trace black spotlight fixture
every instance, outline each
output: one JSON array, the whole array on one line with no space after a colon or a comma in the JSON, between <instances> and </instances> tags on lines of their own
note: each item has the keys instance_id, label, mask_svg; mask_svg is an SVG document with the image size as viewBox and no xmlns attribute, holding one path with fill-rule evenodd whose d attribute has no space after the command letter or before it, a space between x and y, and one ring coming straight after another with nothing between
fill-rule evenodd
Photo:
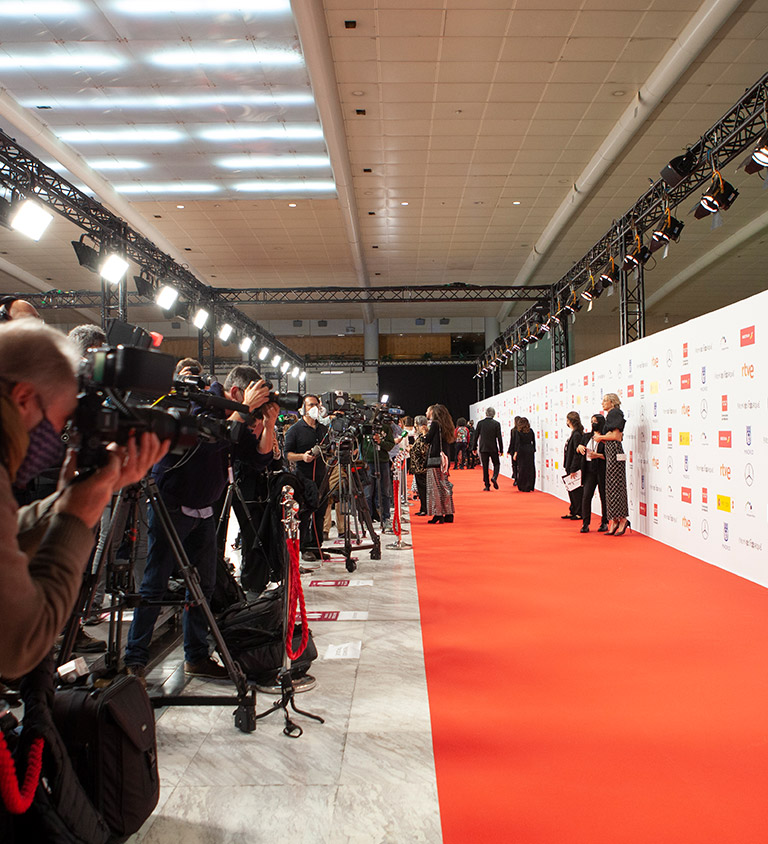
<instances>
[{"instance_id":1,"label":"black spotlight fixture","mask_svg":"<svg viewBox=\"0 0 768 844\"><path fill-rule=\"evenodd\" d=\"M645 245L641 245L638 237L638 244L635 249L626 254L623 264L623 269L627 271L632 271L641 266L644 266L650 258L652 253L649 247Z\"/></svg>"},{"instance_id":2,"label":"black spotlight fixture","mask_svg":"<svg viewBox=\"0 0 768 844\"><path fill-rule=\"evenodd\" d=\"M768 167L768 129L760 137L754 150L742 164L745 170L749 174L754 174Z\"/></svg>"},{"instance_id":3,"label":"black spotlight fixture","mask_svg":"<svg viewBox=\"0 0 768 844\"><path fill-rule=\"evenodd\" d=\"M671 241L677 242L684 227L684 223L672 216L668 208L662 223L653 231L649 248L652 253L665 246Z\"/></svg>"},{"instance_id":4,"label":"black spotlight fixture","mask_svg":"<svg viewBox=\"0 0 768 844\"><path fill-rule=\"evenodd\" d=\"M694 215L698 220L728 209L740 194L731 184L724 180L719 172L715 171L711 186L702 196L694 212Z\"/></svg>"},{"instance_id":5,"label":"black spotlight fixture","mask_svg":"<svg viewBox=\"0 0 768 844\"><path fill-rule=\"evenodd\" d=\"M696 157L689 149L685 154L674 158L663 168L660 174L662 178L670 188L674 188L684 180L693 170L696 164Z\"/></svg>"},{"instance_id":6,"label":"black spotlight fixture","mask_svg":"<svg viewBox=\"0 0 768 844\"><path fill-rule=\"evenodd\" d=\"M155 295L155 286L151 279L146 274L143 270L140 275L132 277L138 294L149 299L154 299Z\"/></svg>"},{"instance_id":7,"label":"black spotlight fixture","mask_svg":"<svg viewBox=\"0 0 768 844\"><path fill-rule=\"evenodd\" d=\"M77 257L79 264L94 273L99 274L100 256L97 250L83 242L85 235L81 235L80 239L71 243Z\"/></svg>"},{"instance_id":8,"label":"black spotlight fixture","mask_svg":"<svg viewBox=\"0 0 768 844\"><path fill-rule=\"evenodd\" d=\"M616 267L613 257L611 256L609 265L607 265L603 271L599 274L598 279L604 289L615 284L618 280L620 271L618 267Z\"/></svg>"}]
</instances>

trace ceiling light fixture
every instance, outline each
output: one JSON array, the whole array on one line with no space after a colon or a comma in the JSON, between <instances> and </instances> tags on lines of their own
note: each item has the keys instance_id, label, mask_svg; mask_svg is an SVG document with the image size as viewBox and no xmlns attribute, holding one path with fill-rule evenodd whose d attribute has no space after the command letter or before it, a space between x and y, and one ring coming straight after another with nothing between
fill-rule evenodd
<instances>
[{"instance_id":1,"label":"ceiling light fixture","mask_svg":"<svg viewBox=\"0 0 768 844\"><path fill-rule=\"evenodd\" d=\"M306 371L302 370L299 375L299 381L303 383L305 381L306 377Z\"/></svg>"},{"instance_id":2,"label":"ceiling light fixture","mask_svg":"<svg viewBox=\"0 0 768 844\"><path fill-rule=\"evenodd\" d=\"M243 354L247 354L253 342L251 337L245 336L241 341L239 345L240 350Z\"/></svg>"},{"instance_id":3,"label":"ceiling light fixture","mask_svg":"<svg viewBox=\"0 0 768 844\"><path fill-rule=\"evenodd\" d=\"M696 163L696 157L693 152L689 149L685 154L674 158L664 167L660 173L661 177L670 188L674 188L684 180L694 170Z\"/></svg>"},{"instance_id":4,"label":"ceiling light fixture","mask_svg":"<svg viewBox=\"0 0 768 844\"><path fill-rule=\"evenodd\" d=\"M219 338L224 342L228 341L233 332L233 327L228 323L224 323L220 328L218 334Z\"/></svg>"},{"instance_id":5,"label":"ceiling light fixture","mask_svg":"<svg viewBox=\"0 0 768 844\"><path fill-rule=\"evenodd\" d=\"M164 310L169 310L174 305L178 298L179 292L174 288L168 285L164 285L158 292L156 298L156 303Z\"/></svg>"},{"instance_id":6,"label":"ceiling light fixture","mask_svg":"<svg viewBox=\"0 0 768 844\"><path fill-rule=\"evenodd\" d=\"M290 367L291 365L290 361L289 360L285 360L281 365L280 370L283 375L285 375Z\"/></svg>"},{"instance_id":7,"label":"ceiling light fixture","mask_svg":"<svg viewBox=\"0 0 768 844\"><path fill-rule=\"evenodd\" d=\"M684 226L683 222L673 217L669 209L667 209L662 224L653 231L649 246L652 253L663 247L668 245L670 241L678 241L681 233Z\"/></svg>"},{"instance_id":8,"label":"ceiling light fixture","mask_svg":"<svg viewBox=\"0 0 768 844\"><path fill-rule=\"evenodd\" d=\"M203 308L199 308L196 313L193 322L194 326L200 330L204 328L210 315L208 311Z\"/></svg>"},{"instance_id":9,"label":"ceiling light fixture","mask_svg":"<svg viewBox=\"0 0 768 844\"><path fill-rule=\"evenodd\" d=\"M271 362L271 367L276 368L280 362L281 358L281 354L275 354L272 359Z\"/></svg>"},{"instance_id":10,"label":"ceiling light fixture","mask_svg":"<svg viewBox=\"0 0 768 844\"><path fill-rule=\"evenodd\" d=\"M300 371L299 367L296 365L292 368L291 373L291 377L295 378L298 377Z\"/></svg>"},{"instance_id":11,"label":"ceiling light fixture","mask_svg":"<svg viewBox=\"0 0 768 844\"><path fill-rule=\"evenodd\" d=\"M719 171L714 171L712 183L710 187L702 196L694 212L694 216L699 219L728 209L739 195L738 191L729 183L723 179Z\"/></svg>"},{"instance_id":12,"label":"ceiling light fixture","mask_svg":"<svg viewBox=\"0 0 768 844\"><path fill-rule=\"evenodd\" d=\"M45 231L53 219L52 215L35 201L27 199L23 201L13 210L9 220L10 227L35 241L39 241Z\"/></svg>"},{"instance_id":13,"label":"ceiling light fixture","mask_svg":"<svg viewBox=\"0 0 768 844\"><path fill-rule=\"evenodd\" d=\"M163 67L197 67L202 66L217 67L251 66L257 65L286 66L303 64L303 59L299 51L274 49L231 48L225 49L186 49L166 50L148 57L149 63Z\"/></svg>"},{"instance_id":14,"label":"ceiling light fixture","mask_svg":"<svg viewBox=\"0 0 768 844\"><path fill-rule=\"evenodd\" d=\"M269 347L263 346L260 350L258 355L258 359L262 361L266 360L269 355L270 351Z\"/></svg>"},{"instance_id":15,"label":"ceiling light fixture","mask_svg":"<svg viewBox=\"0 0 768 844\"><path fill-rule=\"evenodd\" d=\"M114 284L118 284L125 275L129 267L129 263L119 255L113 253L105 256L101 262L99 268L99 274L108 282Z\"/></svg>"}]
</instances>

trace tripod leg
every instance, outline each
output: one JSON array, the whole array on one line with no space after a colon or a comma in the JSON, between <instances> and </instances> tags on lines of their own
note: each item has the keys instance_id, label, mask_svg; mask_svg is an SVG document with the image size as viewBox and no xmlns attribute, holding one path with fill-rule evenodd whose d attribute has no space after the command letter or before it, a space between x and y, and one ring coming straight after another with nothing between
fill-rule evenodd
<instances>
[{"instance_id":1,"label":"tripod leg","mask_svg":"<svg viewBox=\"0 0 768 844\"><path fill-rule=\"evenodd\" d=\"M381 559L380 537L375 531L371 515L368 509L367 504L363 490L362 484L357 474L353 473L352 478L354 489L354 497L358 511L371 537L373 545L370 554L370 558L374 560Z\"/></svg>"}]
</instances>

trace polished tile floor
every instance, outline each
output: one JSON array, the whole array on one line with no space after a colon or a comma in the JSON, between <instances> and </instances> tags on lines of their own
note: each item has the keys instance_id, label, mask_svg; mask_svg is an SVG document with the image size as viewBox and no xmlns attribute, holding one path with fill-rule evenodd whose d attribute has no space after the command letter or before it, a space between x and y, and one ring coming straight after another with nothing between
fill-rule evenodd
<instances>
[{"instance_id":1,"label":"polished tile floor","mask_svg":"<svg viewBox=\"0 0 768 844\"><path fill-rule=\"evenodd\" d=\"M310 672L317 680L316 688L296 696L296 705L326 719L324 725L295 715L305 734L296 740L284 736L281 711L259 721L255 733L244 734L234 727L231 707L176 707L159 711L157 727L161 796L156 810L130 844L294 844L392 844L442 841L441 835L417 590L412 551L386 549L393 537L383 536L381 561L371 561L367 550L360 552L357 572L348 574L341 556L325 563L317 572L302 577L309 612L341 611L341 620L310 621L319 655ZM148 677L155 685L178 682L181 654L176 653ZM330 646L361 642L359 658L327 658ZM311 581L369 581L369 586L310 586ZM186 689L208 694L215 686L196 679ZM257 694L257 712L274 703L273 696Z\"/></svg>"}]
</instances>

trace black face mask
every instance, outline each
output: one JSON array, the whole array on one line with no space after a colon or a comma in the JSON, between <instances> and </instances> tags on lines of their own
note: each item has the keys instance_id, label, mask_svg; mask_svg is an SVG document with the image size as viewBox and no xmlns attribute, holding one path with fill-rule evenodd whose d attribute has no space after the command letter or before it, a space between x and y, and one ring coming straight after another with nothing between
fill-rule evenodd
<instances>
[{"instance_id":1,"label":"black face mask","mask_svg":"<svg viewBox=\"0 0 768 844\"><path fill-rule=\"evenodd\" d=\"M593 423L592 426L592 431L595 432L600 432L600 430L601 426L597 423Z\"/></svg>"}]
</instances>

